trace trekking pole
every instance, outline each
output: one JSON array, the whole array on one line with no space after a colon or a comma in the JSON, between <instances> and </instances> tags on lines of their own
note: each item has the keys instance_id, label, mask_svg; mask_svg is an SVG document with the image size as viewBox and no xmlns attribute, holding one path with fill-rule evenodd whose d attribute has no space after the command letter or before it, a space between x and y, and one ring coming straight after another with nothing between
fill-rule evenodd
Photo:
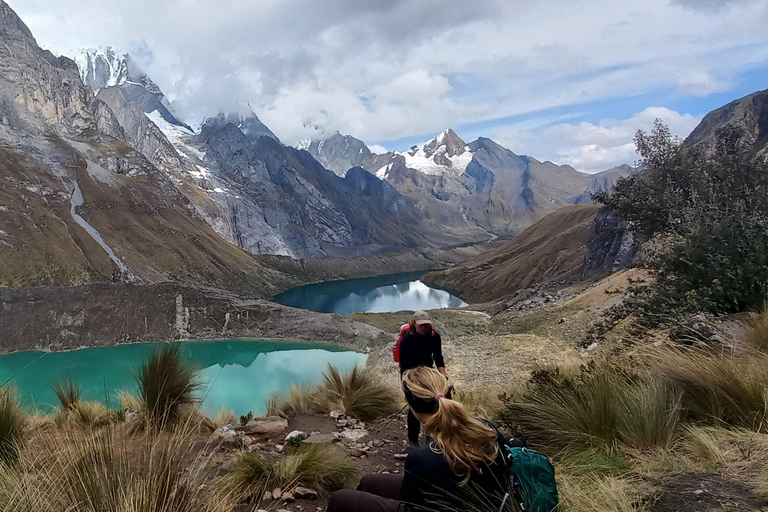
<instances>
[{"instance_id":1,"label":"trekking pole","mask_svg":"<svg viewBox=\"0 0 768 512\"><path fill-rule=\"evenodd\" d=\"M374 435L377 435L385 428L399 415L408 407L408 403L399 410L399 411L391 415L388 419L384 424L384 425L377 430Z\"/></svg>"}]
</instances>

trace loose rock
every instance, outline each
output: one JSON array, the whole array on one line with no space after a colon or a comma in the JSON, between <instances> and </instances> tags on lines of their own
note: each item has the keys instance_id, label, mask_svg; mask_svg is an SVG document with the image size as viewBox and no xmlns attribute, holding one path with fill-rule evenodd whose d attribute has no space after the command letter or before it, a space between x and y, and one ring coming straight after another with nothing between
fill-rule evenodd
<instances>
[{"instance_id":1,"label":"loose rock","mask_svg":"<svg viewBox=\"0 0 768 512\"><path fill-rule=\"evenodd\" d=\"M302 431L298 430L295 430L291 432L286 436L285 435L284 442L286 443L290 440L296 438L301 438L305 439L308 437L306 433Z\"/></svg>"},{"instance_id":2,"label":"loose rock","mask_svg":"<svg viewBox=\"0 0 768 512\"><path fill-rule=\"evenodd\" d=\"M306 499L313 500L318 499L319 495L316 491L301 486L294 488L293 494L296 499Z\"/></svg>"},{"instance_id":3,"label":"loose rock","mask_svg":"<svg viewBox=\"0 0 768 512\"><path fill-rule=\"evenodd\" d=\"M268 417L255 418L249 421L243 429L244 433L250 436L257 437L261 439L272 439L281 435L288 427L288 422L283 418L273 416Z\"/></svg>"}]
</instances>

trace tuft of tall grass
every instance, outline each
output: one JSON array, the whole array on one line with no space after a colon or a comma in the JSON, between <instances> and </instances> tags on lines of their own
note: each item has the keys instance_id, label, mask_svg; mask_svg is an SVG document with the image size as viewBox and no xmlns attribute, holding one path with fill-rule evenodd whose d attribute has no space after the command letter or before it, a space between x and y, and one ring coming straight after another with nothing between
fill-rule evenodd
<instances>
[{"instance_id":1,"label":"tuft of tall grass","mask_svg":"<svg viewBox=\"0 0 768 512\"><path fill-rule=\"evenodd\" d=\"M340 456L329 446L314 444L310 445L302 445L298 450L279 461L273 461L258 453L249 453L243 452L238 455L231 473L221 478L217 483L218 493L236 497L241 500L251 497L261 497L263 493L277 487L284 489L299 485L314 489L331 491L340 489L348 485L356 473L354 465L345 457Z\"/></svg>"},{"instance_id":2,"label":"tuft of tall grass","mask_svg":"<svg viewBox=\"0 0 768 512\"><path fill-rule=\"evenodd\" d=\"M230 408L222 407L215 417L211 419L212 424L215 428L220 427L226 425L237 425L237 419L234 413Z\"/></svg>"},{"instance_id":3,"label":"tuft of tall grass","mask_svg":"<svg viewBox=\"0 0 768 512\"><path fill-rule=\"evenodd\" d=\"M752 348L763 353L768 353L768 303L766 303L760 312L748 315L744 320L747 329L744 336L744 341Z\"/></svg>"},{"instance_id":4,"label":"tuft of tall grass","mask_svg":"<svg viewBox=\"0 0 768 512\"><path fill-rule=\"evenodd\" d=\"M745 357L722 353L714 353L704 348L682 348L665 351L656 358L654 370L659 376L681 392L683 406L688 420L692 421L748 428L758 431L768 428L768 355L756 354Z\"/></svg>"},{"instance_id":5,"label":"tuft of tall grass","mask_svg":"<svg viewBox=\"0 0 768 512\"><path fill-rule=\"evenodd\" d=\"M50 385L60 402L63 410L66 411L70 410L80 401L81 395L81 388L75 385L70 377L64 382L55 382Z\"/></svg>"},{"instance_id":6,"label":"tuft of tall grass","mask_svg":"<svg viewBox=\"0 0 768 512\"><path fill-rule=\"evenodd\" d=\"M14 391L9 388L0 389L0 462L7 464L15 463L19 455L19 451L24 442L25 422L25 416L22 411L17 397Z\"/></svg>"},{"instance_id":7,"label":"tuft of tall grass","mask_svg":"<svg viewBox=\"0 0 768 512\"><path fill-rule=\"evenodd\" d=\"M576 477L561 473L558 482L561 500L560 511L565 512L641 512L646 508L633 498L630 491L631 483L619 477L604 477L593 475L582 477Z\"/></svg>"},{"instance_id":8,"label":"tuft of tall grass","mask_svg":"<svg viewBox=\"0 0 768 512\"><path fill-rule=\"evenodd\" d=\"M54 418L54 420L58 426L90 427L94 428L103 426L111 423L113 415L104 405L96 401L84 401L78 400L72 404L69 408L58 412Z\"/></svg>"},{"instance_id":9,"label":"tuft of tall grass","mask_svg":"<svg viewBox=\"0 0 768 512\"><path fill-rule=\"evenodd\" d=\"M502 396L505 407L500 414L501 421L528 435L531 442L540 446L550 453L563 453L567 450L580 450L593 446L609 446L619 442L631 448L645 448L669 445L673 440L681 418L680 395L673 388L654 378L629 374L607 360L574 377L550 370L537 375L527 391L521 396Z\"/></svg>"},{"instance_id":10,"label":"tuft of tall grass","mask_svg":"<svg viewBox=\"0 0 768 512\"><path fill-rule=\"evenodd\" d=\"M649 449L655 447L666 447L672 444L682 419L682 394L660 378L651 377L642 380L621 390L619 399L623 401L623 407L621 411L618 428L619 438L624 444L637 449Z\"/></svg>"},{"instance_id":11,"label":"tuft of tall grass","mask_svg":"<svg viewBox=\"0 0 768 512\"><path fill-rule=\"evenodd\" d=\"M195 447L195 436L189 435L189 430L181 427L173 433L158 433L149 431L138 437L124 439L113 426L93 433L72 430L58 431L40 437L38 450L25 450L19 460L19 469L0 468L0 509L7 512L81 510L93 512L222 512L229 509L210 497L203 472L208 460Z\"/></svg>"},{"instance_id":12,"label":"tuft of tall grass","mask_svg":"<svg viewBox=\"0 0 768 512\"><path fill-rule=\"evenodd\" d=\"M185 407L197 403L196 393L199 387L196 370L182 358L178 345L165 345L155 349L143 364L136 376L143 412L146 416L146 420L152 426L160 428L177 424L182 417Z\"/></svg>"},{"instance_id":13,"label":"tuft of tall grass","mask_svg":"<svg viewBox=\"0 0 768 512\"><path fill-rule=\"evenodd\" d=\"M397 391L385 383L369 368L354 367L350 372L343 374L333 365L329 365L324 376L324 382L315 390L293 387L287 395L272 397L268 405L269 413L289 417L304 413L326 414L335 410L364 421L370 421L390 415L400 409L400 397Z\"/></svg>"}]
</instances>

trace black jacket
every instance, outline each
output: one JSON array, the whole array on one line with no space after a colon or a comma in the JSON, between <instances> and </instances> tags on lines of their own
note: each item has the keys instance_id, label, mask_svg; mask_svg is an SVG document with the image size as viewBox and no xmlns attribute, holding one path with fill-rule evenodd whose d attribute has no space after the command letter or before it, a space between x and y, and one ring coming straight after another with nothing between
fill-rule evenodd
<instances>
[{"instance_id":1,"label":"black jacket","mask_svg":"<svg viewBox=\"0 0 768 512\"><path fill-rule=\"evenodd\" d=\"M438 368L446 366L445 365L442 353L441 338L439 333L433 331L425 335L418 334L413 327L410 332L404 335L400 344L400 365L401 373L407 370L423 366L432 367L436 364Z\"/></svg>"},{"instance_id":2,"label":"black jacket","mask_svg":"<svg viewBox=\"0 0 768 512\"><path fill-rule=\"evenodd\" d=\"M404 476L401 489L401 500L409 504L415 510L445 511L482 510L498 510L509 488L509 472L505 463L502 446L494 464L481 464L482 473L473 472L467 485L459 486L465 476L454 473L441 453L437 452L434 443L411 451L406 459Z\"/></svg>"}]
</instances>

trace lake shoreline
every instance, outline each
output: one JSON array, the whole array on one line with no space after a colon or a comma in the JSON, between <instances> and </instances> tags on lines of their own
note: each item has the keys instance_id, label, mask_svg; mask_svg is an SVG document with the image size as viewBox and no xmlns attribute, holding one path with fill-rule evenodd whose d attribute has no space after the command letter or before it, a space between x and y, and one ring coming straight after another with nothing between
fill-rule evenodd
<instances>
[{"instance_id":1,"label":"lake shoreline","mask_svg":"<svg viewBox=\"0 0 768 512\"><path fill-rule=\"evenodd\" d=\"M69 287L0 288L0 349L4 354L26 350L61 351L85 347L108 346L125 344L227 339L270 339L334 345L365 352L375 350L393 341L393 336L367 324L337 315L320 313L283 306L263 299L248 299L226 291L212 288L192 287L169 283L157 285L137 285L116 283Z\"/></svg>"}]
</instances>

